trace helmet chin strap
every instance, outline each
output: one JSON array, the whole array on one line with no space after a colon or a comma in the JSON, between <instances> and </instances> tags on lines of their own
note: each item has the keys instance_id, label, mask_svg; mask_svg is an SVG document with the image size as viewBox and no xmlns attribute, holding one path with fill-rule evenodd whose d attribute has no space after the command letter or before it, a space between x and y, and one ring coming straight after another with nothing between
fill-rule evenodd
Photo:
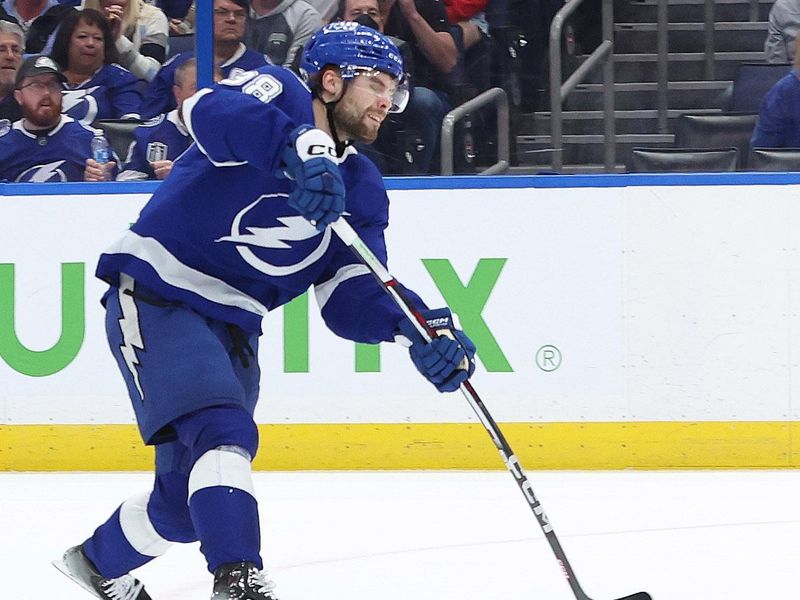
<instances>
[{"instance_id":1,"label":"helmet chin strap","mask_svg":"<svg viewBox=\"0 0 800 600\"><path fill-rule=\"evenodd\" d=\"M322 99L321 94L318 95L326 110L327 119L332 138L335 143L335 149L337 157L341 158L348 146L352 145L352 140L340 140L337 129L335 124L334 115L335 106L345 94L348 82L344 79L342 93L337 99L326 102Z\"/></svg>"}]
</instances>

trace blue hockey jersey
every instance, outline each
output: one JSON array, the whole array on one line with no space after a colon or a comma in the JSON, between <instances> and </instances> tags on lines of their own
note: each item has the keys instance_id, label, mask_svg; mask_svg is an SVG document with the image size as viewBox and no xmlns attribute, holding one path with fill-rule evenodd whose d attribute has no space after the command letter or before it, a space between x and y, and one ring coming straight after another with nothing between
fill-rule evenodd
<instances>
[{"instance_id":1,"label":"blue hockey jersey","mask_svg":"<svg viewBox=\"0 0 800 600\"><path fill-rule=\"evenodd\" d=\"M100 257L96 275L115 285L121 272L132 276L138 283L166 300L184 303L203 315L241 326L245 331L260 333L262 316L305 292L313 284L326 325L341 337L363 342L391 341L402 314L367 270L329 228L320 232L289 206L286 199L294 183L276 175L288 134L301 124L314 124L310 91L291 71L274 65L243 73L198 93L183 104L183 115L195 142L176 162L169 177L160 185L132 227ZM387 257L383 233L388 223L388 198L377 167L350 147L341 159L340 168L347 191L346 206L349 221L384 265ZM417 295L409 293L424 308Z\"/></svg>"},{"instance_id":2,"label":"blue hockey jersey","mask_svg":"<svg viewBox=\"0 0 800 600\"><path fill-rule=\"evenodd\" d=\"M42 136L28 131L22 126L23 120L16 121L12 126L7 120L0 120L0 181L19 182L52 182L83 181L86 159L92 156L91 143L95 130L64 115L54 129Z\"/></svg>"},{"instance_id":3,"label":"blue hockey jersey","mask_svg":"<svg viewBox=\"0 0 800 600\"><path fill-rule=\"evenodd\" d=\"M141 94L138 87L138 79L126 69L117 64L106 64L88 80L73 87L67 86L63 92L62 112L75 119L87 124L104 119L140 118Z\"/></svg>"},{"instance_id":4,"label":"blue hockey jersey","mask_svg":"<svg viewBox=\"0 0 800 600\"><path fill-rule=\"evenodd\" d=\"M190 146L193 141L188 131L180 120L177 109L165 115L161 115L137 127L134 133L134 140L131 145L118 179L120 180L155 179L155 174L150 163L157 160L169 160L174 161Z\"/></svg>"},{"instance_id":5,"label":"blue hockey jersey","mask_svg":"<svg viewBox=\"0 0 800 600\"><path fill-rule=\"evenodd\" d=\"M193 50L175 55L163 65L146 89L141 107L141 117L148 119L167 112L177 107L172 88L177 67L196 55ZM239 50L227 61L219 66L222 75L226 78L235 76L240 72L257 69L270 63L267 56L245 47L244 44L240 44Z\"/></svg>"}]
</instances>

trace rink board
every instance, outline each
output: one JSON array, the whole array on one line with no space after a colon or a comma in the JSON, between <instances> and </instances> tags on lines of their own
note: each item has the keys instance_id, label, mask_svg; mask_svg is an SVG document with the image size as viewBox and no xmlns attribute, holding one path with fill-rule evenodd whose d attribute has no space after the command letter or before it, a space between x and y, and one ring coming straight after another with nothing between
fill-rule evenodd
<instances>
[{"instance_id":1,"label":"rink board","mask_svg":"<svg viewBox=\"0 0 800 600\"><path fill-rule=\"evenodd\" d=\"M800 417L796 406L800 256L800 176L783 173L679 176L599 176L390 180L391 225L387 234L391 271L434 306L451 305L479 347L478 371L472 380L495 419L500 422L522 463L530 468L794 467L793 434ZM147 469L153 457L139 442L122 381L106 345L99 299L105 286L91 276L97 257L136 217L154 184L0 185L0 470ZM503 468L493 446L461 395L440 396L415 373L402 348L361 346L334 337L321 323L313 293L266 317L262 342L262 397L255 417L263 431L257 469Z\"/></svg>"}]
</instances>

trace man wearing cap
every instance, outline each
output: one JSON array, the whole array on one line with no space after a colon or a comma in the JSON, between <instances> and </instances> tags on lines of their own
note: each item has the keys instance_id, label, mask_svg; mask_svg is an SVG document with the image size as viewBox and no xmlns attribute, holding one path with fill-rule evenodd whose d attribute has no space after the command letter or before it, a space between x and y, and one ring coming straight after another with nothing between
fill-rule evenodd
<instances>
[{"instance_id":1,"label":"man wearing cap","mask_svg":"<svg viewBox=\"0 0 800 600\"><path fill-rule=\"evenodd\" d=\"M61 113L64 75L53 60L45 56L35 56L27 59L16 74L14 96L22 111L22 118L11 125L8 121L0 121L0 181L26 182L100 181L111 177L117 168L114 159L102 166L91 159L91 141L97 130L82 124Z\"/></svg>"}]
</instances>

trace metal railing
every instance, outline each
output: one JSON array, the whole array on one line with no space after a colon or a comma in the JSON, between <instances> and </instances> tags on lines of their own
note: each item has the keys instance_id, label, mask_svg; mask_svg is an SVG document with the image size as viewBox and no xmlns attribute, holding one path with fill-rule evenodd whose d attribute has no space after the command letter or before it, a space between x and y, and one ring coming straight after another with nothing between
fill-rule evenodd
<instances>
[{"instance_id":1,"label":"metal railing","mask_svg":"<svg viewBox=\"0 0 800 600\"><path fill-rule=\"evenodd\" d=\"M469 114L491 103L495 103L497 118L498 142L497 146L498 154L498 161L478 174L483 175L492 175L507 172L510 163L509 124L509 106L506 92L500 88L496 87L485 91L447 113L443 120L441 128L441 175L454 175L454 132L455 124Z\"/></svg>"},{"instance_id":2,"label":"metal railing","mask_svg":"<svg viewBox=\"0 0 800 600\"><path fill-rule=\"evenodd\" d=\"M714 80L714 57L715 53L714 26L715 21L714 12L714 4L713 0L705 0L704 7L704 62L705 66L704 75L706 80ZM667 0L659 0L663 2Z\"/></svg>"},{"instance_id":3,"label":"metal railing","mask_svg":"<svg viewBox=\"0 0 800 600\"><path fill-rule=\"evenodd\" d=\"M658 0L657 9L657 103L657 126L659 133L668 133L668 102L667 98L668 88L668 4L667 0Z\"/></svg>"},{"instance_id":4,"label":"metal railing","mask_svg":"<svg viewBox=\"0 0 800 600\"><path fill-rule=\"evenodd\" d=\"M615 167L616 151L614 111L613 16L613 0L602 0L602 33L603 41L562 85L561 45L562 31L566 19L576 10L583 0L568 0L555 16L551 24L549 42L550 76L551 143L553 151L552 168L559 172L563 166L563 125L562 104L570 92L590 74L598 64L603 63L604 160L606 170L611 171Z\"/></svg>"}]
</instances>

